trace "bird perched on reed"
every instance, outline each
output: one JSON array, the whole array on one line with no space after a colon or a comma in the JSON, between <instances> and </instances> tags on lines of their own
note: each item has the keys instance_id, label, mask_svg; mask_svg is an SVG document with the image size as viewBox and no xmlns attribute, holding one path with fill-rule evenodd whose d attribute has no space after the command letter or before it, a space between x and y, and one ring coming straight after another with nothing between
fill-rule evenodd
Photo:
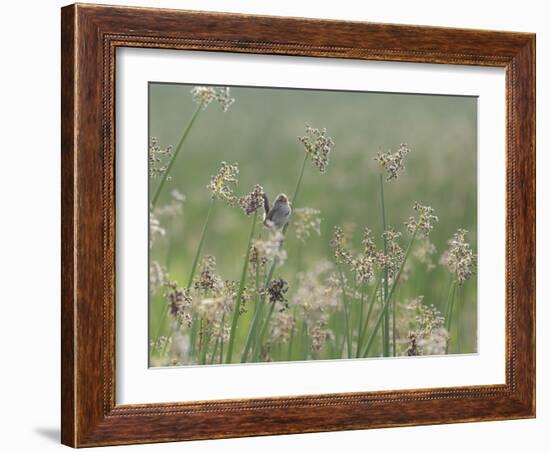
<instances>
[{"instance_id":1,"label":"bird perched on reed","mask_svg":"<svg viewBox=\"0 0 550 452\"><path fill-rule=\"evenodd\" d=\"M263 192L264 210L264 218L263 222L266 227L270 229L281 229L288 223L291 212L290 203L287 196L282 193L277 196L272 206L270 208L268 196Z\"/></svg>"}]
</instances>

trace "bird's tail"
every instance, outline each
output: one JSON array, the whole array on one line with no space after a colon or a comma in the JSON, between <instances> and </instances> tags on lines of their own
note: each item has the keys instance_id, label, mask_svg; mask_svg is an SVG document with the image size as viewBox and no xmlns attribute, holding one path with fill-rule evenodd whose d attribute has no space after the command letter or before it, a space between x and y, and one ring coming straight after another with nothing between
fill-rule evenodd
<instances>
[{"instance_id":1,"label":"bird's tail","mask_svg":"<svg viewBox=\"0 0 550 452\"><path fill-rule=\"evenodd\" d=\"M264 192L262 195L263 199L264 209L264 219L267 218L270 208L269 204L269 200L266 194Z\"/></svg>"}]
</instances>

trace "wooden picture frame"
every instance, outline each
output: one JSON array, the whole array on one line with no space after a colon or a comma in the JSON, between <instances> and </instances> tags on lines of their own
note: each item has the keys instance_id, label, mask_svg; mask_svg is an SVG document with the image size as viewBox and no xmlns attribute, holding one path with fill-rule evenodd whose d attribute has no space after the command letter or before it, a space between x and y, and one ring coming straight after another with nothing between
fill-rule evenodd
<instances>
[{"instance_id":1,"label":"wooden picture frame","mask_svg":"<svg viewBox=\"0 0 550 452\"><path fill-rule=\"evenodd\" d=\"M75 4L62 8L62 352L62 443L76 447L189 440L493 420L535 417L535 38L534 34L321 20ZM115 176L115 51L119 46L337 58L503 67L506 71L506 381L502 385L334 394L310 396L133 405L115 404Z\"/></svg>"}]
</instances>

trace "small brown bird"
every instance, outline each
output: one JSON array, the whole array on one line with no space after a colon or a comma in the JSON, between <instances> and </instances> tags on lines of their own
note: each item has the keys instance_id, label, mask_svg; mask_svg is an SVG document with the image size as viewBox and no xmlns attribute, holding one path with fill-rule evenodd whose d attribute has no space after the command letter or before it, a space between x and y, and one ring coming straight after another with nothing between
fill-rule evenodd
<instances>
[{"instance_id":1,"label":"small brown bird","mask_svg":"<svg viewBox=\"0 0 550 452\"><path fill-rule=\"evenodd\" d=\"M283 193L279 194L270 209L268 196L264 192L263 196L264 204L264 218L263 222L266 227L272 229L281 229L288 223L291 212L290 203L287 196Z\"/></svg>"}]
</instances>

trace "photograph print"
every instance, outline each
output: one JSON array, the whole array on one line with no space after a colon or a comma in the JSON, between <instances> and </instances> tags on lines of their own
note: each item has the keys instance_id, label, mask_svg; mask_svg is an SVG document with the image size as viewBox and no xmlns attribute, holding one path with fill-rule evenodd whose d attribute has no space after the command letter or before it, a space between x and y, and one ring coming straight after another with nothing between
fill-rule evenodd
<instances>
[{"instance_id":1,"label":"photograph print","mask_svg":"<svg viewBox=\"0 0 550 452\"><path fill-rule=\"evenodd\" d=\"M232 86L210 86L150 82L148 147L149 221L149 367L241 364L320 360L436 356L477 353L477 97L463 96Z\"/></svg>"}]
</instances>

